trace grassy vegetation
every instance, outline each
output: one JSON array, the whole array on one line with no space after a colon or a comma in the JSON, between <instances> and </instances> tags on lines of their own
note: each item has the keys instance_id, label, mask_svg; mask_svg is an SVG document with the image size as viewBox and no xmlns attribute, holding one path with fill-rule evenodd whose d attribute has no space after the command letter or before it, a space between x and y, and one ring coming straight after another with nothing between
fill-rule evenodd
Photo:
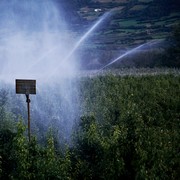
<instances>
[{"instance_id":1,"label":"grassy vegetation","mask_svg":"<svg viewBox=\"0 0 180 180\"><path fill-rule=\"evenodd\" d=\"M138 0L139 2L143 2L148 3L154 1L152 0Z\"/></svg>"},{"instance_id":2,"label":"grassy vegetation","mask_svg":"<svg viewBox=\"0 0 180 180\"><path fill-rule=\"evenodd\" d=\"M64 149L58 144L56 136L52 130L48 133L45 145L37 142L36 138L32 138L32 140L29 144L25 133L25 128L21 121L17 125L17 130L13 130L11 125L14 116L10 116L2 102L0 105L1 124L8 121L7 125L0 129L0 175L1 179L121 179L178 179L179 161L180 156L179 149L179 144L180 138L179 134L180 124L179 125L180 110L180 77L178 74L134 76L130 75L121 76L109 74L108 75L89 77L83 77L79 79L79 99L81 106L81 117L74 128L72 145Z\"/></svg>"},{"instance_id":3,"label":"grassy vegetation","mask_svg":"<svg viewBox=\"0 0 180 180\"><path fill-rule=\"evenodd\" d=\"M136 5L134 6L129 10L132 11L139 11L144 9L148 7L145 5Z\"/></svg>"}]
</instances>

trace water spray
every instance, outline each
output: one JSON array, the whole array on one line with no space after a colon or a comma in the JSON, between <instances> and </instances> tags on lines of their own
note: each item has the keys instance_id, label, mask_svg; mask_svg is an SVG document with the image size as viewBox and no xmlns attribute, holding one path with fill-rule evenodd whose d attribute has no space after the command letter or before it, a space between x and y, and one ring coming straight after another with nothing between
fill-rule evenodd
<instances>
[{"instance_id":1,"label":"water spray","mask_svg":"<svg viewBox=\"0 0 180 180\"><path fill-rule=\"evenodd\" d=\"M69 59L72 55L83 42L84 40L85 42L85 40L95 29L96 28L100 25L100 22L101 24L103 20L107 18L110 14L110 12L105 13L92 27L79 39L79 40L75 45L73 49L71 50L67 56L67 57L64 58L62 62L63 62Z\"/></svg>"},{"instance_id":2,"label":"water spray","mask_svg":"<svg viewBox=\"0 0 180 180\"><path fill-rule=\"evenodd\" d=\"M102 16L100 18L88 31L84 34L74 46L70 52L68 54L62 61L60 65L57 66L53 73L53 74L50 75L50 77L58 71L59 67L63 64L68 60L70 59L70 58L74 53L82 44L95 29L108 17L110 16L111 12L110 10L109 12L107 12Z\"/></svg>"},{"instance_id":3,"label":"water spray","mask_svg":"<svg viewBox=\"0 0 180 180\"><path fill-rule=\"evenodd\" d=\"M125 57L131 54L136 52L136 51L146 47L147 46L151 45L149 46L156 45L158 43L162 42L162 40L153 40L151 41L150 41L141 45L139 45L139 46L132 49L119 56L119 57L113 60L109 63L107 64L97 71L98 72L113 64L118 61L120 61Z\"/></svg>"}]
</instances>

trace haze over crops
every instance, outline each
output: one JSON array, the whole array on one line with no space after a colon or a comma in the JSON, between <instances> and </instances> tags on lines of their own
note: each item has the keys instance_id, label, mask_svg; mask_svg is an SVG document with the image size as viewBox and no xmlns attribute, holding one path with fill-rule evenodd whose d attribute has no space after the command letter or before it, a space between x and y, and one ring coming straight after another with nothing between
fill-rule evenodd
<instances>
[{"instance_id":1,"label":"haze over crops","mask_svg":"<svg viewBox=\"0 0 180 180\"><path fill-rule=\"evenodd\" d=\"M180 48L179 1L173 0L117 0L113 1L109 0L33 0L29 1L21 0L1 0L0 5L0 179L114 179L179 179L179 144L180 138L179 134L180 100ZM28 84L20 84L20 89L26 94L15 94L15 79L36 80L36 95L28 94ZM30 118L31 132L27 131L27 113L30 109L31 120Z\"/></svg>"}]
</instances>

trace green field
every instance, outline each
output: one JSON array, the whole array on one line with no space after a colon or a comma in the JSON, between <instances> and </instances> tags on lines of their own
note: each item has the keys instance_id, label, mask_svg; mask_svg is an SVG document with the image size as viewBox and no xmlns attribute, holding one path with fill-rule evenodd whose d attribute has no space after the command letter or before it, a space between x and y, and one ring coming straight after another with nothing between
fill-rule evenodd
<instances>
[{"instance_id":1,"label":"green field","mask_svg":"<svg viewBox=\"0 0 180 180\"><path fill-rule=\"evenodd\" d=\"M107 20L107 22L105 18L104 23L105 25L97 30L99 32L93 32L92 36L97 34L97 33L102 35L99 39L99 44L107 45L107 48L113 49L117 48L117 49L130 47L135 44L137 44L135 41L138 39L144 42L150 39L158 39L160 38L165 39L170 37L172 32L174 28L179 22L180 12L168 1L165 2L169 8L166 7L165 4L160 3L160 1L156 2L151 0L140 0L136 2L127 1L127 2L123 4L123 1L99 1L99 4L90 3L85 7L85 11L83 8L79 11L80 15L82 14L83 19L87 20L87 22L92 23L92 20L96 21L99 18L106 12L111 11L113 12ZM123 41L123 44L117 44L115 40L110 42L105 39L113 39L112 36L118 41ZM96 12L93 10L97 7L102 9L100 12ZM131 41L128 39L131 38Z\"/></svg>"},{"instance_id":2,"label":"green field","mask_svg":"<svg viewBox=\"0 0 180 180\"><path fill-rule=\"evenodd\" d=\"M13 114L5 110L1 98L0 111L1 122L7 126L1 126L0 131L0 177L3 179L122 179L178 179L179 160L180 156L179 149L179 144L180 138L179 133L180 125L179 121L180 113L180 75L171 73L147 75L143 74L136 76L131 70L129 75L122 76L110 74L78 78L78 93L74 89L74 94L80 94L75 103L80 103L80 110L81 114L74 129L72 143L64 148L62 141L58 142L55 131L51 130L48 134L46 143L38 142L33 137L31 143L28 143L24 127L22 122L18 123L18 128L14 128Z\"/></svg>"}]
</instances>

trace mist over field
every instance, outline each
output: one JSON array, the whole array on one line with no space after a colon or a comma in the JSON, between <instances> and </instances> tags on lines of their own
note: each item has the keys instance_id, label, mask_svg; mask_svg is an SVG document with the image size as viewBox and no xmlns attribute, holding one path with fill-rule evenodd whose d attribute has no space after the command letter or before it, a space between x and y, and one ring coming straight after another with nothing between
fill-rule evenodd
<instances>
[{"instance_id":1,"label":"mist over field","mask_svg":"<svg viewBox=\"0 0 180 180\"><path fill-rule=\"evenodd\" d=\"M156 179L177 179L179 164L178 160L179 154L178 143L180 139L179 133L180 75L180 33L179 26L180 12L178 6L180 1L144 0L131 1L121 0L112 1L108 0L45 0L0 0L0 7L0 179ZM31 87L24 83L17 88L16 80L36 80L36 94L29 94ZM28 126L28 105L30 105L30 137ZM19 87L23 94L16 94Z\"/></svg>"}]
</instances>

